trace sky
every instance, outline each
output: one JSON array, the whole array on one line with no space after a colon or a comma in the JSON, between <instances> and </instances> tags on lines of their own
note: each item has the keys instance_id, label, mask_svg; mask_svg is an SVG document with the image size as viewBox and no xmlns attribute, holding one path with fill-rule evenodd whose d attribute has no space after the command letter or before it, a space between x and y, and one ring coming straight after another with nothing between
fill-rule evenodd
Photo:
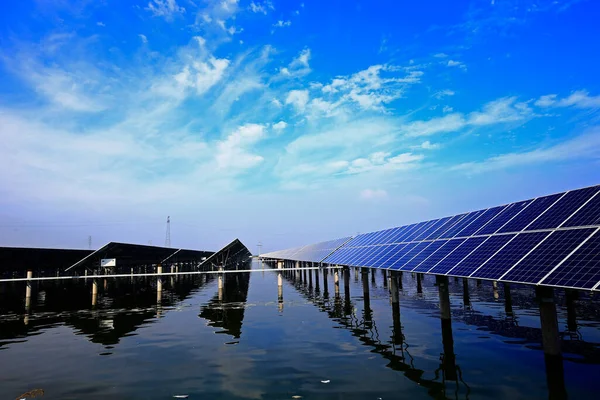
<instances>
[{"instance_id":1,"label":"sky","mask_svg":"<svg viewBox=\"0 0 600 400\"><path fill-rule=\"evenodd\" d=\"M412 223L600 183L600 46L599 3L589 0L365 1L257 0L24 0L0 5L0 245L78 248L97 248L110 241L165 245L167 215L171 220L171 246L215 250L238 237L255 253L260 242L263 252Z\"/></svg>"}]
</instances>

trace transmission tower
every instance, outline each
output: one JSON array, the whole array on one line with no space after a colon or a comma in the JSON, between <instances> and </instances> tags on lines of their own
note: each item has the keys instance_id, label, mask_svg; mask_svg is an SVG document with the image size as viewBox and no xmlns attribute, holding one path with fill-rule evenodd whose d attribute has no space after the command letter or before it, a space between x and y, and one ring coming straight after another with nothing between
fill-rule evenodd
<instances>
[{"instance_id":1,"label":"transmission tower","mask_svg":"<svg viewBox=\"0 0 600 400\"><path fill-rule=\"evenodd\" d=\"M165 243L165 247L170 248L171 246L170 224L170 216L168 216L167 219L166 232Z\"/></svg>"}]
</instances>

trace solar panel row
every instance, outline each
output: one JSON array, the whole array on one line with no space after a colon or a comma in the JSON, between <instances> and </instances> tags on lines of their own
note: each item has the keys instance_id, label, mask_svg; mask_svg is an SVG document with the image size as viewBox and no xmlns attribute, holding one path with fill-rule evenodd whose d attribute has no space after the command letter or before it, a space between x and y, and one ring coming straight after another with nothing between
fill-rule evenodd
<instances>
[{"instance_id":1,"label":"solar panel row","mask_svg":"<svg viewBox=\"0 0 600 400\"><path fill-rule=\"evenodd\" d=\"M350 239L350 237L347 237L318 243L279 251L262 254L261 256L265 258L270 258L292 260L311 262L321 262L329 255Z\"/></svg>"},{"instance_id":2,"label":"solar panel row","mask_svg":"<svg viewBox=\"0 0 600 400\"><path fill-rule=\"evenodd\" d=\"M407 271L513 282L543 284L565 287L600 290L600 185L471 212L365 234L338 242L337 250L317 262L354 266L374 267L400 271ZM285 250L287 257L272 257L277 258L296 259L308 246L296 249ZM318 248L334 248L332 245L316 244ZM324 254L312 250L315 257Z\"/></svg>"}]
</instances>

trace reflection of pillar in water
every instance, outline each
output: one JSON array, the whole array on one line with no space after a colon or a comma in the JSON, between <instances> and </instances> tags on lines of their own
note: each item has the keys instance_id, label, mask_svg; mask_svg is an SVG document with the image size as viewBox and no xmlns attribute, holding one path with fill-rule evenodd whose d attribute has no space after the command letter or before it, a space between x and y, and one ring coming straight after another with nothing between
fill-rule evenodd
<instances>
[{"instance_id":1,"label":"reflection of pillar in water","mask_svg":"<svg viewBox=\"0 0 600 400\"><path fill-rule=\"evenodd\" d=\"M467 278L463 278L463 302L465 307L470 307L470 296L469 291L468 280Z\"/></svg>"},{"instance_id":2,"label":"reflection of pillar in water","mask_svg":"<svg viewBox=\"0 0 600 400\"><path fill-rule=\"evenodd\" d=\"M392 339L394 344L401 345L403 341L402 330L401 332L400 313L399 294L398 290L397 277L395 273L391 271L390 278L390 288L392 303L393 325L393 335Z\"/></svg>"},{"instance_id":3,"label":"reflection of pillar in water","mask_svg":"<svg viewBox=\"0 0 600 400\"><path fill-rule=\"evenodd\" d=\"M350 271L349 267L345 267L343 271L344 285L344 297L345 295L344 304L344 314L349 316L352 310L351 304L350 289Z\"/></svg>"},{"instance_id":4,"label":"reflection of pillar in water","mask_svg":"<svg viewBox=\"0 0 600 400\"><path fill-rule=\"evenodd\" d=\"M282 274L280 271L278 274L278 309L280 313L283 309L283 281Z\"/></svg>"},{"instance_id":5,"label":"reflection of pillar in water","mask_svg":"<svg viewBox=\"0 0 600 400\"><path fill-rule=\"evenodd\" d=\"M325 269L323 269L323 279L324 297L328 297L329 294L328 289L328 271L325 267Z\"/></svg>"},{"instance_id":6,"label":"reflection of pillar in water","mask_svg":"<svg viewBox=\"0 0 600 400\"><path fill-rule=\"evenodd\" d=\"M436 276L436 282L438 286L440 304L442 333L443 349L442 368L444 372L445 379L457 381L457 373L455 363L455 357L453 345L453 339L449 293L448 282L448 277L444 276Z\"/></svg>"},{"instance_id":7,"label":"reflection of pillar in water","mask_svg":"<svg viewBox=\"0 0 600 400\"><path fill-rule=\"evenodd\" d=\"M92 306L96 306L97 303L98 287L97 279L94 278L93 280L92 287Z\"/></svg>"},{"instance_id":8,"label":"reflection of pillar in water","mask_svg":"<svg viewBox=\"0 0 600 400\"><path fill-rule=\"evenodd\" d=\"M573 290L566 290L566 295L567 317L567 327L570 332L576 332L577 330L576 310L575 305L575 301L578 297L578 292Z\"/></svg>"},{"instance_id":9,"label":"reflection of pillar in water","mask_svg":"<svg viewBox=\"0 0 600 400\"><path fill-rule=\"evenodd\" d=\"M362 278L363 292L364 306L365 320L370 322L371 318L370 299L369 288L369 284L368 279L369 273L367 268L362 268Z\"/></svg>"},{"instance_id":10,"label":"reflection of pillar in water","mask_svg":"<svg viewBox=\"0 0 600 400\"><path fill-rule=\"evenodd\" d=\"M567 399L564 377L563 361L561 353L557 315L552 287L536 287L536 293L539 303L541 328L542 334L542 342L545 355L545 359L548 389L550 399Z\"/></svg>"},{"instance_id":11,"label":"reflection of pillar in water","mask_svg":"<svg viewBox=\"0 0 600 400\"><path fill-rule=\"evenodd\" d=\"M512 299L510 288L510 286L508 283L504 283L503 285L504 289L505 307L505 313L509 316L513 316Z\"/></svg>"},{"instance_id":12,"label":"reflection of pillar in water","mask_svg":"<svg viewBox=\"0 0 600 400\"><path fill-rule=\"evenodd\" d=\"M422 278L421 274L416 274L417 280L417 293L422 294L422 284L421 280Z\"/></svg>"}]
</instances>

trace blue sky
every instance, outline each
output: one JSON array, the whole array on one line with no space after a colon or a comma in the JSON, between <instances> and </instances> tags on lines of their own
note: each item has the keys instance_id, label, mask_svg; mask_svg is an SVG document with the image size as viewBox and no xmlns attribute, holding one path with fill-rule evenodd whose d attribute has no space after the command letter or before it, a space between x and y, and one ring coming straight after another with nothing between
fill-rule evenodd
<instances>
[{"instance_id":1,"label":"blue sky","mask_svg":"<svg viewBox=\"0 0 600 400\"><path fill-rule=\"evenodd\" d=\"M6 245L86 248L89 234L95 247L112 240L163 245L166 215L171 215L172 246L215 249L237 236L253 249L260 240L264 250L273 250L467 211L569 189L600 183L600 27L596 21L600 6L592 1L326 1L160 0L126 1L25 0L0 5L0 180L0 243Z\"/></svg>"}]
</instances>

